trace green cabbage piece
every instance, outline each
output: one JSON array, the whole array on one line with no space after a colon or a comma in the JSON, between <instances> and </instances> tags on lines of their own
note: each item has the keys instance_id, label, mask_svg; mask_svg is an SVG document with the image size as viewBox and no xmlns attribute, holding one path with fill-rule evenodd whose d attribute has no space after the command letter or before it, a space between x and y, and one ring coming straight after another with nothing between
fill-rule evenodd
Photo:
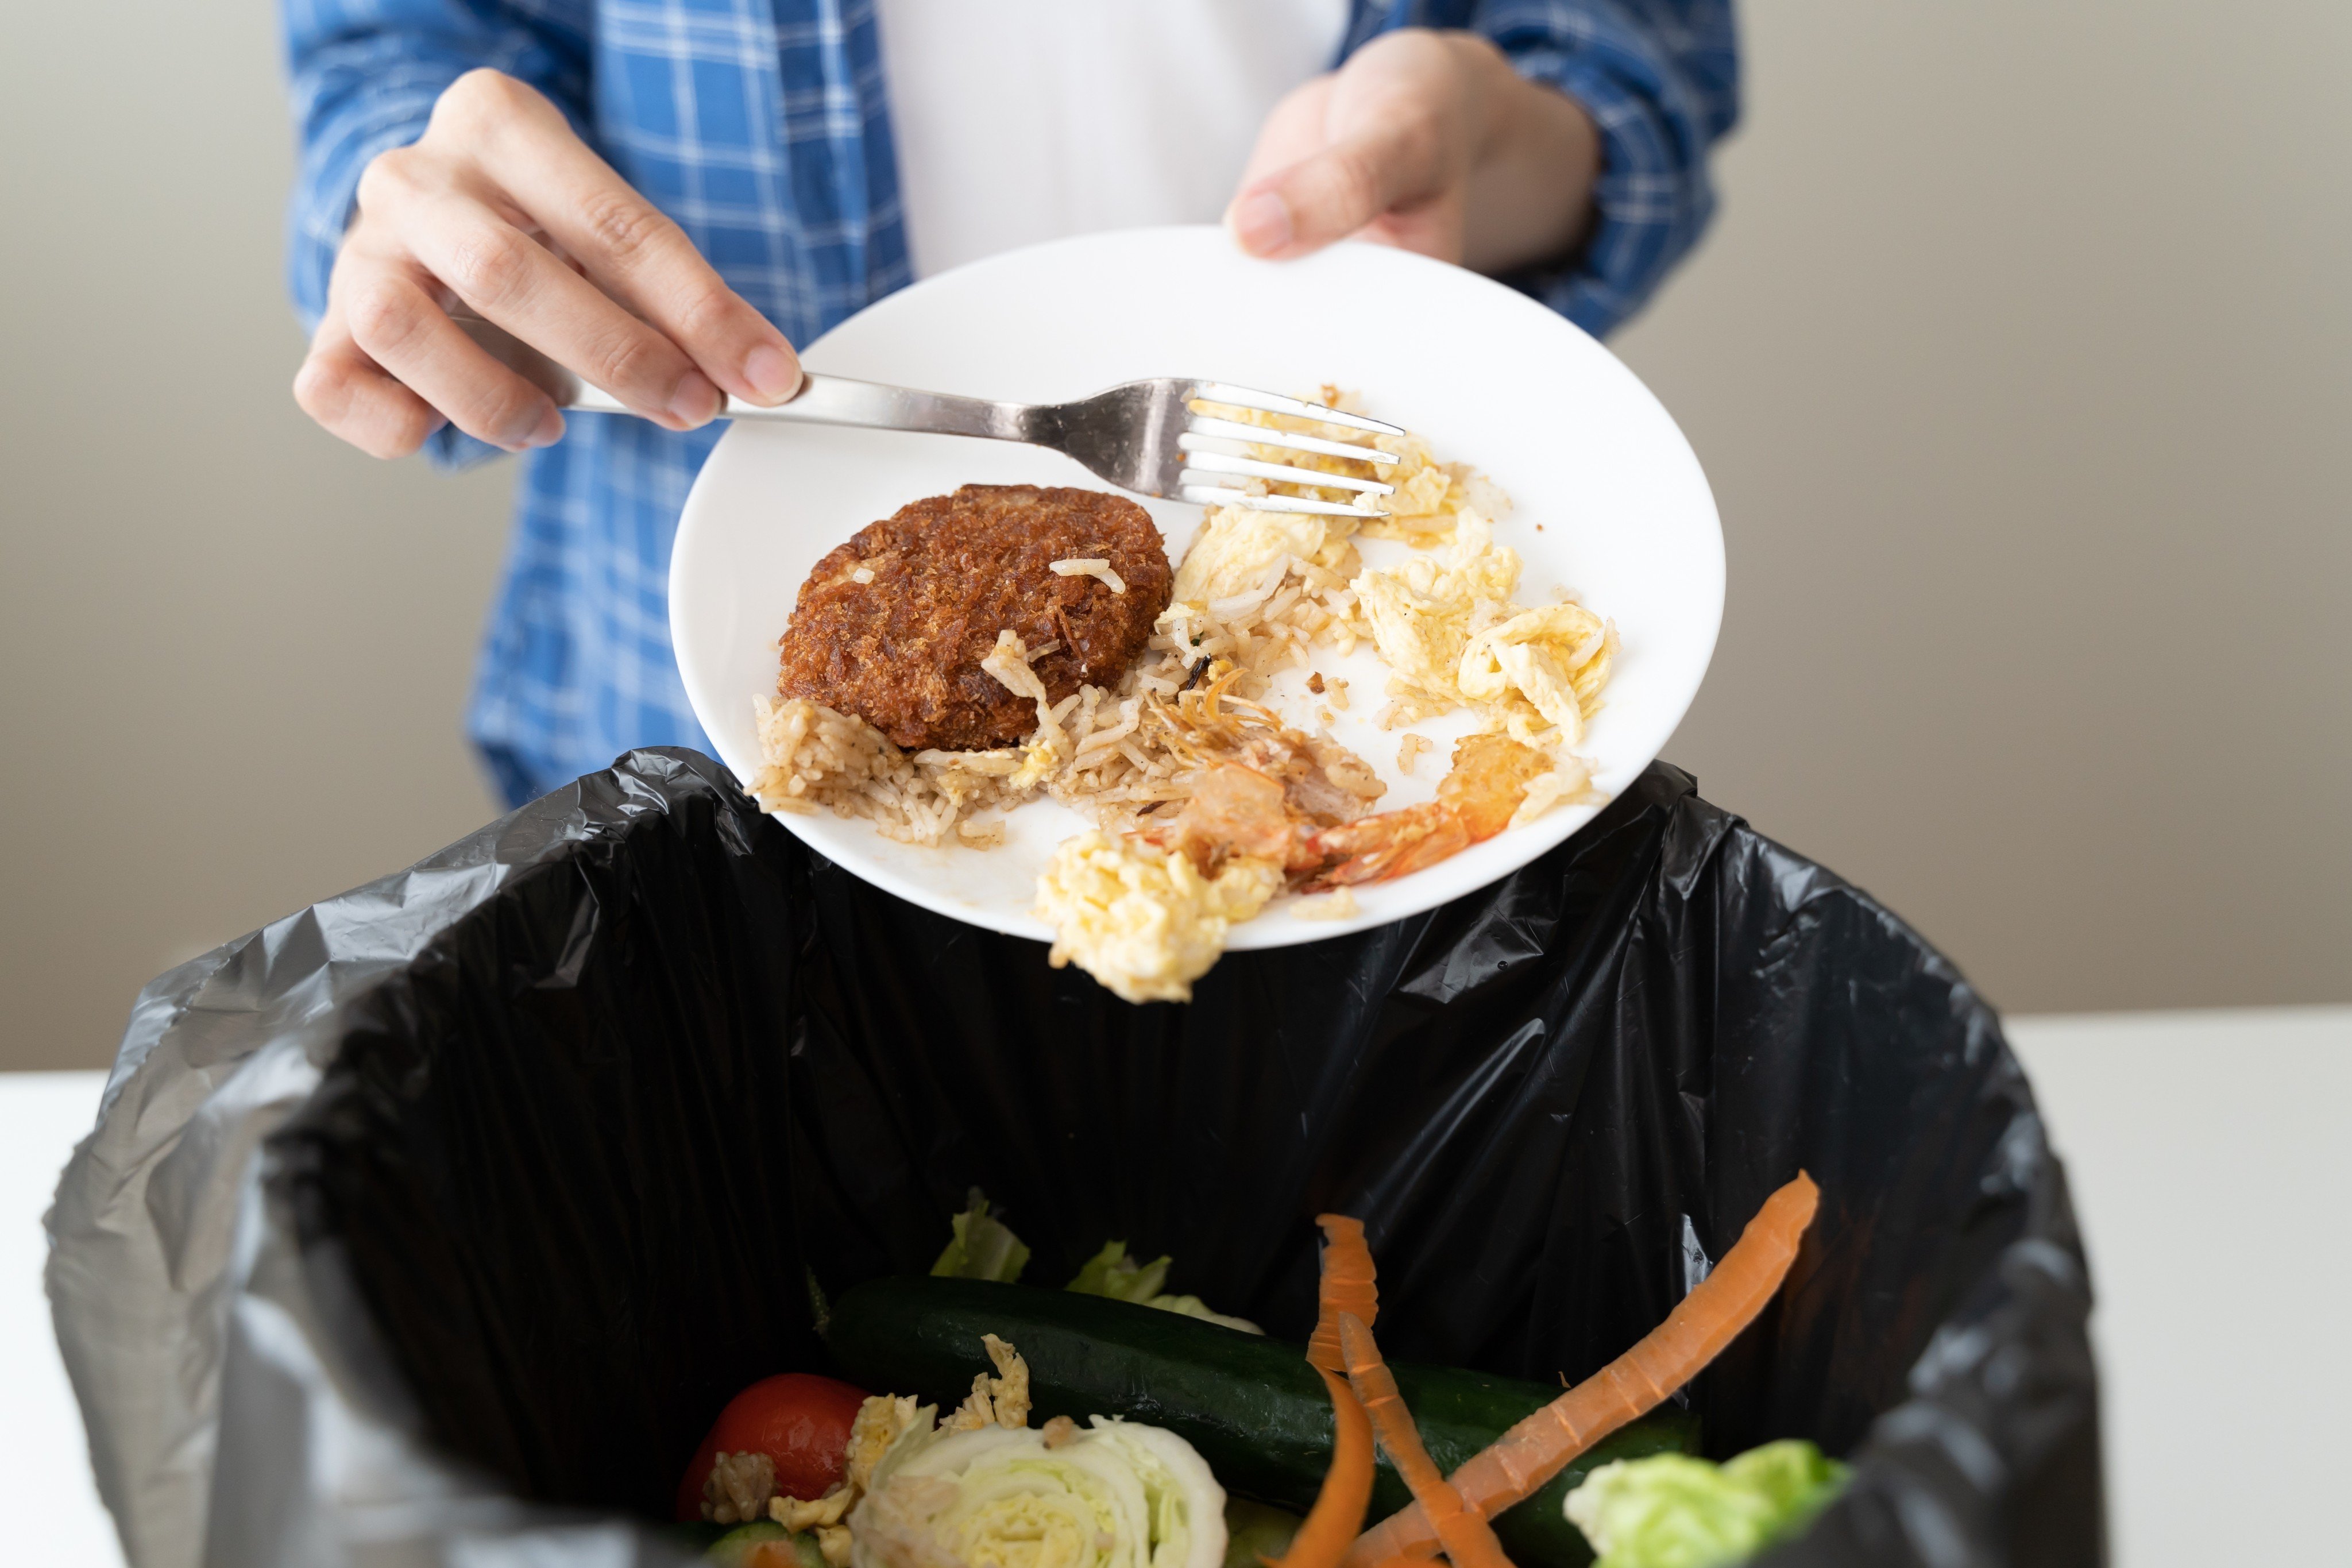
<instances>
[{"instance_id":1,"label":"green cabbage piece","mask_svg":"<svg viewBox=\"0 0 2352 1568\"><path fill-rule=\"evenodd\" d=\"M1160 1294L1142 1303L1147 1306L1209 1321L1246 1333L1263 1335L1265 1331L1253 1321L1211 1310L1198 1296Z\"/></svg>"},{"instance_id":2,"label":"green cabbage piece","mask_svg":"<svg viewBox=\"0 0 2352 1568\"><path fill-rule=\"evenodd\" d=\"M1810 1441L1784 1440L1761 1446L1722 1464L1680 1454L1662 1454L1597 1468L1565 1500L1564 1512L1593 1545L1599 1568L1715 1568L1743 1561L1763 1548L1801 1531L1843 1488L1848 1467L1825 1458Z\"/></svg>"},{"instance_id":3,"label":"green cabbage piece","mask_svg":"<svg viewBox=\"0 0 2352 1568\"><path fill-rule=\"evenodd\" d=\"M1152 1307L1254 1334L1264 1331L1251 1321L1213 1312L1198 1296L1168 1294L1162 1289L1173 1259L1165 1255L1147 1264L1128 1257L1125 1242L1110 1241L1087 1262L1066 1289ZM1030 1248L994 1214L983 1194L977 1187L970 1193L967 1209L952 1217L953 1237L930 1269L932 1276L1011 1282L1017 1280L1030 1257ZM813 1275L809 1283L814 1293L817 1289Z\"/></svg>"},{"instance_id":4,"label":"green cabbage piece","mask_svg":"<svg viewBox=\"0 0 2352 1568\"><path fill-rule=\"evenodd\" d=\"M1286 1510L1237 1498L1228 1498L1224 1512L1228 1542L1223 1568L1264 1568L1264 1564L1286 1553L1303 1522L1301 1516Z\"/></svg>"},{"instance_id":5,"label":"green cabbage piece","mask_svg":"<svg viewBox=\"0 0 2352 1568\"><path fill-rule=\"evenodd\" d=\"M1147 1265L1127 1257L1125 1242L1110 1240L1086 1264L1066 1288L1068 1291L1144 1304L1160 1293L1173 1259L1166 1255Z\"/></svg>"},{"instance_id":6,"label":"green cabbage piece","mask_svg":"<svg viewBox=\"0 0 2352 1568\"><path fill-rule=\"evenodd\" d=\"M1043 1431L995 1427L936 1435L896 1445L877 1469L872 1489L852 1516L854 1568L922 1568L944 1563L1033 1562L1066 1568L1222 1568L1226 1554L1225 1495L1206 1464L1184 1439L1167 1430L1097 1416L1092 1426L1049 1449Z\"/></svg>"},{"instance_id":7,"label":"green cabbage piece","mask_svg":"<svg viewBox=\"0 0 2352 1568\"><path fill-rule=\"evenodd\" d=\"M1147 1265L1127 1257L1125 1242L1110 1241L1088 1261L1066 1289L1074 1292L1105 1297L1185 1315L1249 1333L1261 1334L1264 1331L1253 1321L1213 1311L1198 1296L1168 1294L1162 1289L1173 1259L1165 1255Z\"/></svg>"},{"instance_id":8,"label":"green cabbage piece","mask_svg":"<svg viewBox=\"0 0 2352 1568\"><path fill-rule=\"evenodd\" d=\"M992 1215L986 1197L977 1187L971 1190L966 1209L951 1218L952 1238L929 1270L931 1276L1006 1282L1016 1281L1030 1257L1030 1248L1001 1220Z\"/></svg>"}]
</instances>

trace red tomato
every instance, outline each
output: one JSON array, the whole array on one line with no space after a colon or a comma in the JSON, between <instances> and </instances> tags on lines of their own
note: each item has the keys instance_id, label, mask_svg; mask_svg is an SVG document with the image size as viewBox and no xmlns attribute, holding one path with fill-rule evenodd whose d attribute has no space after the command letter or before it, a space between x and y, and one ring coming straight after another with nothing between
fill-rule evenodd
<instances>
[{"instance_id":1,"label":"red tomato","mask_svg":"<svg viewBox=\"0 0 2352 1568\"><path fill-rule=\"evenodd\" d=\"M845 1383L815 1374L789 1373L772 1376L750 1386L728 1404L698 1447L680 1482L676 1500L677 1519L687 1523L700 1520L703 1489L718 1452L761 1452L772 1460L779 1494L806 1500L817 1499L843 1479L851 1426L866 1394Z\"/></svg>"}]
</instances>

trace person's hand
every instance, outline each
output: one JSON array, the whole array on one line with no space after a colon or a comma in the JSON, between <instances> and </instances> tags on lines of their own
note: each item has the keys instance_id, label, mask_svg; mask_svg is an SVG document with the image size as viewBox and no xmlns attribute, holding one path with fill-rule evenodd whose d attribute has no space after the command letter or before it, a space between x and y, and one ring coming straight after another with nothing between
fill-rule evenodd
<instances>
[{"instance_id":1,"label":"person's hand","mask_svg":"<svg viewBox=\"0 0 2352 1568\"><path fill-rule=\"evenodd\" d=\"M299 405L327 430L379 458L410 454L446 422L508 450L549 445L562 436L564 419L544 390L493 358L451 320L450 308L461 305L663 426L679 431L707 423L722 405L721 391L768 406L790 397L802 380L795 351L778 330L723 282L681 231L583 142L551 102L520 81L485 68L461 77L443 93L419 142L375 157L360 180L357 208L331 275L329 301L293 388Z\"/></svg>"},{"instance_id":2,"label":"person's hand","mask_svg":"<svg viewBox=\"0 0 2352 1568\"><path fill-rule=\"evenodd\" d=\"M1225 220L1243 248L1253 255L1288 259L1348 237L1382 242L1493 273L1564 255L1584 237L1600 164L1599 135L1583 109L1562 93L1518 77L1495 45L1472 34L1405 28L1370 41L1336 70L1296 89L1267 118Z\"/></svg>"}]
</instances>

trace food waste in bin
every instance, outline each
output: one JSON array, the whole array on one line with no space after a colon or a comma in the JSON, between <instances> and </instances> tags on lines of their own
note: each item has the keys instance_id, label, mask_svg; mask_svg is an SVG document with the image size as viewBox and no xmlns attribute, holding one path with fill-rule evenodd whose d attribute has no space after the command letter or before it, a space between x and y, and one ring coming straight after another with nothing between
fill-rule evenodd
<instances>
[{"instance_id":1,"label":"food waste in bin","mask_svg":"<svg viewBox=\"0 0 2352 1568\"><path fill-rule=\"evenodd\" d=\"M2059 1568L2100 1561L2101 1510L2088 1285L2063 1177L1995 1017L1950 966L1878 904L1698 798L1685 775L1655 766L1577 837L1477 894L1384 927L1223 959L1184 1006L1128 1007L1028 942L888 898L788 835L707 757L648 751L588 777L404 873L319 906L163 977L140 1004L95 1131L59 1186L48 1282L101 1489L135 1568L299 1568L373 1556L509 1568L558 1560L667 1568L748 1527L815 1568L855 1544L851 1436L874 1395L860 1449L929 1451L985 1377L987 1430L1042 1448L1055 1416L1159 1429L1189 1445L1226 1502L1184 1509L1184 1551L1221 1528L1234 1568L1309 1551L1448 1554L1476 1509L1518 1568L1600 1555L1614 1568L1763 1552L1777 1568ZM1609 1434L1517 1504L1486 1514L1476 1456L1578 1388L1570 1426L1597 1431L1582 1401L1674 1379L1612 1365L1740 1281L1730 1257L1799 1172L1819 1184L1818 1211L1769 1302L1677 1394ZM1170 1454L1082 1449L1122 1474L1199 1478ZM982 1485L960 1460L921 1490Z\"/></svg>"},{"instance_id":2,"label":"food waste in bin","mask_svg":"<svg viewBox=\"0 0 2352 1568\"><path fill-rule=\"evenodd\" d=\"M689 1465L677 1493L680 1521L718 1533L705 1555L729 1568L1205 1568L1264 1562L1270 1568L1376 1568L1443 1557L1455 1568L1572 1568L1598 1555L1604 1568L1709 1568L1736 1563L1801 1527L1834 1495L1844 1471L1803 1440L1776 1441L1718 1467L1687 1454L1691 1423L1656 1413L1759 1315L1780 1287L1818 1207L1818 1188L1801 1173L1770 1197L1716 1268L1653 1331L1599 1373L1553 1397L1454 1369L1391 1367L1379 1349L1377 1272L1360 1220L1325 1214L1317 1326L1305 1347L1269 1342L1257 1326L1162 1289L1173 1259L1141 1263L1111 1240L1057 1293L1018 1285L1030 1251L976 1191L929 1276L870 1280L823 1311L820 1330L845 1367L883 1393L802 1373L767 1378L730 1401ZM978 1359L960 1402L947 1399Z\"/></svg>"}]
</instances>

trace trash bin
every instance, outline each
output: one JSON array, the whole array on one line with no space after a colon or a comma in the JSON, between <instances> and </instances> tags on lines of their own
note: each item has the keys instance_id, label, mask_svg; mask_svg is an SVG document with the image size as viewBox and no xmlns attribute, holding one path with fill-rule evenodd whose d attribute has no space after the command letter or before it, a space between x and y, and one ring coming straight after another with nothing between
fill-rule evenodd
<instances>
[{"instance_id":1,"label":"trash bin","mask_svg":"<svg viewBox=\"0 0 2352 1568\"><path fill-rule=\"evenodd\" d=\"M974 1185L1013 1215L1038 1279L1066 1279L1108 1237L1178 1260L1171 1285L1302 1341L1314 1315L1316 1212L1362 1215L1381 1267L1382 1343L1393 1356L1541 1379L1588 1374L1661 1321L1773 1188L1803 1168L1821 1184L1822 1211L1779 1300L1685 1394L1712 1454L1801 1436L1854 1463L1852 1487L1775 1564L2074 1565L2105 1559L2089 1284L2062 1173L1995 1016L1950 964L1873 900L1700 799L1686 774L1659 764L1567 844L1475 896L1376 931L1223 959L1186 1005L1129 1006L1026 942L914 910L811 854L697 753L638 751L398 875L313 907L164 975L141 995L92 1137L67 1170L51 1218L50 1292L103 1493L136 1565L667 1563L679 1550L652 1530L716 1409L758 1376L824 1363L809 1291L928 1266Z\"/></svg>"}]
</instances>

